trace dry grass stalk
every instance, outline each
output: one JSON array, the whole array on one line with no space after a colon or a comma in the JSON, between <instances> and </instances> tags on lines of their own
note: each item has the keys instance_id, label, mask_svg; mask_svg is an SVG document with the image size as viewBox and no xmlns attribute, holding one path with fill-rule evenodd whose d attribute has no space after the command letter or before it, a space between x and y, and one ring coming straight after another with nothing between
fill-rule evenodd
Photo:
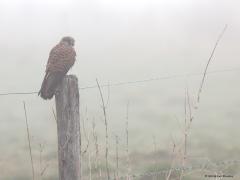
<instances>
[{"instance_id":1,"label":"dry grass stalk","mask_svg":"<svg viewBox=\"0 0 240 180\"><path fill-rule=\"evenodd\" d=\"M184 171L183 169L185 166L186 161L187 157L187 144L188 132L187 117L187 87L185 90L184 106L184 117L185 115L184 120L184 149L182 157L182 168L179 179L180 180L182 179Z\"/></svg>"},{"instance_id":2,"label":"dry grass stalk","mask_svg":"<svg viewBox=\"0 0 240 180\"><path fill-rule=\"evenodd\" d=\"M99 170L98 173L98 178L101 179L102 177L102 172L101 168L99 164L99 150L98 137L96 131L96 125L94 121L92 122L93 136L95 151L95 160L94 162L96 171L97 169Z\"/></svg>"},{"instance_id":3,"label":"dry grass stalk","mask_svg":"<svg viewBox=\"0 0 240 180\"><path fill-rule=\"evenodd\" d=\"M85 123L85 121L83 117L82 119L82 125L83 133L87 142L86 146L84 150L81 150L81 154L84 155L87 151L89 147L90 142L89 139L89 135L86 130ZM86 110L86 120L88 120L87 113L87 107Z\"/></svg>"},{"instance_id":4,"label":"dry grass stalk","mask_svg":"<svg viewBox=\"0 0 240 180\"><path fill-rule=\"evenodd\" d=\"M173 146L172 153L171 166L166 177L166 180L169 180L171 176L173 168L174 168L176 159L175 156L176 145L173 139Z\"/></svg>"},{"instance_id":5,"label":"dry grass stalk","mask_svg":"<svg viewBox=\"0 0 240 180\"><path fill-rule=\"evenodd\" d=\"M50 164L48 163L45 164L43 168L43 157L42 159L43 155L42 156L45 147L44 143L41 143L40 141L39 146L39 168L40 166L39 171L39 179L41 179L41 180L45 178L43 177L46 171Z\"/></svg>"},{"instance_id":6,"label":"dry grass stalk","mask_svg":"<svg viewBox=\"0 0 240 180\"><path fill-rule=\"evenodd\" d=\"M184 129L184 151L183 162L183 166L186 158L187 152L187 134L188 136L187 131L187 89L185 93L184 108L185 114Z\"/></svg>"},{"instance_id":7,"label":"dry grass stalk","mask_svg":"<svg viewBox=\"0 0 240 180\"><path fill-rule=\"evenodd\" d=\"M130 164L129 149L129 128L128 130L129 126L128 128L129 122L128 123L129 117L129 100L127 103L126 121L126 147L127 163L127 180L128 180L132 179L129 177L131 177L130 175L131 171Z\"/></svg>"},{"instance_id":8,"label":"dry grass stalk","mask_svg":"<svg viewBox=\"0 0 240 180\"><path fill-rule=\"evenodd\" d=\"M187 88L187 101L189 113L189 119L191 123L193 119L192 111L192 107L191 106L189 93L188 86Z\"/></svg>"},{"instance_id":9,"label":"dry grass stalk","mask_svg":"<svg viewBox=\"0 0 240 180\"><path fill-rule=\"evenodd\" d=\"M88 160L89 174L89 180L92 180L92 165L91 154L91 150L89 150L88 153Z\"/></svg>"},{"instance_id":10,"label":"dry grass stalk","mask_svg":"<svg viewBox=\"0 0 240 180\"><path fill-rule=\"evenodd\" d=\"M187 85L185 91L184 108L184 126L183 135L183 139L181 140L180 141L179 145L174 144L175 149L177 147L179 148L178 152L176 156L174 156L175 159L171 161L174 162L171 166L171 168L166 179L168 180L169 179L172 172L172 170L171 170L174 165L175 162L178 157L180 158L182 169L180 173L179 180L180 180L183 178L184 174L184 167L186 166L187 156L187 148L188 136L191 128L192 120L193 122L192 108L190 103L190 99Z\"/></svg>"},{"instance_id":11,"label":"dry grass stalk","mask_svg":"<svg viewBox=\"0 0 240 180\"><path fill-rule=\"evenodd\" d=\"M95 161L94 162L96 170L97 168L97 162L99 150L98 147L98 139L95 128L96 128L96 125L94 121L92 123L92 133L94 142L95 152Z\"/></svg>"},{"instance_id":12,"label":"dry grass stalk","mask_svg":"<svg viewBox=\"0 0 240 180\"><path fill-rule=\"evenodd\" d=\"M153 138L154 155L155 156L157 155L157 150L156 137L154 134L152 138ZM154 161L155 165L154 163L155 167L155 171L156 175L155 174L155 179L158 179L157 170L158 172L157 162L157 158L158 157L154 157ZM154 177L153 178L154 180Z\"/></svg>"},{"instance_id":13,"label":"dry grass stalk","mask_svg":"<svg viewBox=\"0 0 240 180\"><path fill-rule=\"evenodd\" d=\"M224 29L222 31L218 37L218 38L212 50L209 58L205 68L204 71L203 77L201 83L200 82L200 87L198 93L198 104L200 100L200 94L201 94L205 79L207 73L208 67L214 55L216 49L219 43L225 32L227 28L227 25L225 25Z\"/></svg>"},{"instance_id":14,"label":"dry grass stalk","mask_svg":"<svg viewBox=\"0 0 240 180\"><path fill-rule=\"evenodd\" d=\"M31 146L30 135L28 123L27 113L26 109L26 105L24 101L23 102L24 110L25 114L25 118L26 122L25 120L26 124L27 132L28 144L29 152L31 161L32 173L32 179L34 180L35 179L34 166L33 161L32 150Z\"/></svg>"},{"instance_id":15,"label":"dry grass stalk","mask_svg":"<svg viewBox=\"0 0 240 180\"><path fill-rule=\"evenodd\" d=\"M116 142L116 170L115 179L118 180L119 180L119 148L118 150L119 142L119 138L116 134L115 138Z\"/></svg>"},{"instance_id":16,"label":"dry grass stalk","mask_svg":"<svg viewBox=\"0 0 240 180\"><path fill-rule=\"evenodd\" d=\"M39 143L39 158L40 168L40 172L39 170L40 174L40 178L42 179L41 173L42 171L42 155L44 147L45 146L41 143Z\"/></svg>"},{"instance_id":17,"label":"dry grass stalk","mask_svg":"<svg viewBox=\"0 0 240 180\"><path fill-rule=\"evenodd\" d=\"M52 110L53 116L57 124L57 119L55 111L53 107L52 106Z\"/></svg>"},{"instance_id":18,"label":"dry grass stalk","mask_svg":"<svg viewBox=\"0 0 240 180\"><path fill-rule=\"evenodd\" d=\"M192 121L194 117L192 116L192 112L190 103L190 99L189 95L188 88L186 88L185 95L185 101L184 105L185 115L184 132L184 153L182 159L182 167L185 167L187 156L187 142L188 136L191 126ZM219 35L215 44L212 50L209 58L205 68L204 71L203 77L201 81L199 91L198 89L197 101L198 105L200 101L200 97L205 80L208 68L211 61L213 57L217 47L225 32L227 28L227 26L226 24L224 28L222 31ZM189 118L189 122L187 122L187 104L188 106ZM184 170L182 169L179 180L180 179L181 180L183 176ZM197 105L196 108L197 110Z\"/></svg>"},{"instance_id":19,"label":"dry grass stalk","mask_svg":"<svg viewBox=\"0 0 240 180\"><path fill-rule=\"evenodd\" d=\"M46 164L44 168L42 170L40 175L42 179L43 177L43 176L49 166L49 164Z\"/></svg>"},{"instance_id":20,"label":"dry grass stalk","mask_svg":"<svg viewBox=\"0 0 240 180\"><path fill-rule=\"evenodd\" d=\"M110 180L109 164L108 161L108 125L106 112L106 108L103 96L98 80L96 79L97 84L99 91L102 103L102 108L104 117L105 131L105 161L107 173L107 179Z\"/></svg>"}]
</instances>

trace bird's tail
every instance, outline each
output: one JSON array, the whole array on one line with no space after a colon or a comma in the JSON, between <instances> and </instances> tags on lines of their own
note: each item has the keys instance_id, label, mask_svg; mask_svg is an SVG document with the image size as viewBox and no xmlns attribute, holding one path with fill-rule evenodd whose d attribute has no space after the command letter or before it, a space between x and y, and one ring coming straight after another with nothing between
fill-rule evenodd
<instances>
[{"instance_id":1,"label":"bird's tail","mask_svg":"<svg viewBox=\"0 0 240 180\"><path fill-rule=\"evenodd\" d=\"M41 88L38 93L38 96L41 96L41 98L45 99L45 100L49 98L47 98L47 94L46 91L47 93L46 87L48 74L46 71L46 73L43 80L41 87Z\"/></svg>"},{"instance_id":2,"label":"bird's tail","mask_svg":"<svg viewBox=\"0 0 240 180\"><path fill-rule=\"evenodd\" d=\"M44 79L42 83L41 88L38 94L40 96L44 99L46 100L48 99L52 99L52 98L54 95L57 87L61 81L64 76L64 74L59 72L48 73L48 71L45 75Z\"/></svg>"}]
</instances>

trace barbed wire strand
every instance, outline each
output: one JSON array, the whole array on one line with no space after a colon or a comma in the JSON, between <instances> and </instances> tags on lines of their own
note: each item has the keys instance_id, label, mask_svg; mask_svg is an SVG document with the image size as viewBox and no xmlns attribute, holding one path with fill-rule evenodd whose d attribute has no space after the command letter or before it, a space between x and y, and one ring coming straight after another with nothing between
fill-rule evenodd
<instances>
[{"instance_id":1,"label":"barbed wire strand","mask_svg":"<svg viewBox=\"0 0 240 180\"><path fill-rule=\"evenodd\" d=\"M180 74L164 76L160 77L144 79L143 80L129 81L114 83L109 83L100 85L100 87L107 87L120 86L134 84L151 82L152 81L156 81L173 79L186 77L199 76L204 74L202 73L188 73L184 74ZM37 91L32 91L30 92L14 92L0 93L0 96L17 95L31 95L36 94L39 92ZM240 68L234 68L230 69L226 69L210 71L207 73L205 74L213 74L231 72L235 72L240 71ZM94 85L90 86L80 87L79 90L84 90L96 88L98 87L97 85Z\"/></svg>"}]
</instances>

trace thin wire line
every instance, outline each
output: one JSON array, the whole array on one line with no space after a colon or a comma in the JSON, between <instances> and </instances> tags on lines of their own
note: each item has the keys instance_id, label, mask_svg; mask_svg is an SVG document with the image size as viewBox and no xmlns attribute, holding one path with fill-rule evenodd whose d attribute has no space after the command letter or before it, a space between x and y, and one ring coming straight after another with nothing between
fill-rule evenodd
<instances>
[{"instance_id":1,"label":"thin wire line","mask_svg":"<svg viewBox=\"0 0 240 180\"><path fill-rule=\"evenodd\" d=\"M12 93L1 93L0 96L13 95L27 95L36 94L39 92L14 92Z\"/></svg>"},{"instance_id":2,"label":"thin wire line","mask_svg":"<svg viewBox=\"0 0 240 180\"><path fill-rule=\"evenodd\" d=\"M197 72L199 73L189 73L183 74L171 75L159 77L146 79L133 81L120 82L116 83L109 84L103 84L99 86L101 87L106 87L121 86L131 84L145 83L153 81L167 80L172 79L187 77L198 76L202 75L204 73ZM0 96L15 95L29 95L36 94L39 92L37 91L33 91L31 92L16 92L0 93ZM227 69L210 71L207 73L205 74L213 74L231 72L235 72L240 71L240 68L234 68L230 69ZM96 88L98 87L97 85L93 85L91 86L87 86L78 88L81 90L84 90Z\"/></svg>"},{"instance_id":3,"label":"thin wire line","mask_svg":"<svg viewBox=\"0 0 240 180\"><path fill-rule=\"evenodd\" d=\"M184 77L198 76L204 74L199 72L200 73L190 73L174 75L164 76L160 77L152 78L141 80L131 81L123 82L108 84L103 84L99 87L119 86L129 84L143 83L147 82L163 80L174 79ZM232 69L218 70L212 71L210 71L206 74L213 74L218 73L229 72L240 71L240 68L234 68ZM94 86L88 86L80 88L78 89L82 90L94 88L97 88L97 85L92 85Z\"/></svg>"}]
</instances>

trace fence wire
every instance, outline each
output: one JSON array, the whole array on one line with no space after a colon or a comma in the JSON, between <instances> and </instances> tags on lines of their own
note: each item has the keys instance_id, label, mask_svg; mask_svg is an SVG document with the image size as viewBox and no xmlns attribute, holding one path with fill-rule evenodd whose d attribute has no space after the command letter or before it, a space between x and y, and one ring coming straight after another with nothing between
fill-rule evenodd
<instances>
[{"instance_id":1,"label":"fence wire","mask_svg":"<svg viewBox=\"0 0 240 180\"><path fill-rule=\"evenodd\" d=\"M112 83L105 84L101 84L100 87L110 87L128 85L135 84L152 82L153 81L168 80L172 79L188 77L199 76L203 75L204 74L199 72L197 73L188 73L182 74L170 75L158 77L145 79L133 81L128 81ZM12 92L0 93L0 96L17 95L31 95L38 94L38 91L31 91L27 92ZM236 72L240 71L240 68L234 68L230 69L226 69L210 71L207 73L205 74L214 74L232 72ZM86 90L95 88L99 87L96 85L92 85L90 86L80 87L79 90Z\"/></svg>"}]
</instances>

